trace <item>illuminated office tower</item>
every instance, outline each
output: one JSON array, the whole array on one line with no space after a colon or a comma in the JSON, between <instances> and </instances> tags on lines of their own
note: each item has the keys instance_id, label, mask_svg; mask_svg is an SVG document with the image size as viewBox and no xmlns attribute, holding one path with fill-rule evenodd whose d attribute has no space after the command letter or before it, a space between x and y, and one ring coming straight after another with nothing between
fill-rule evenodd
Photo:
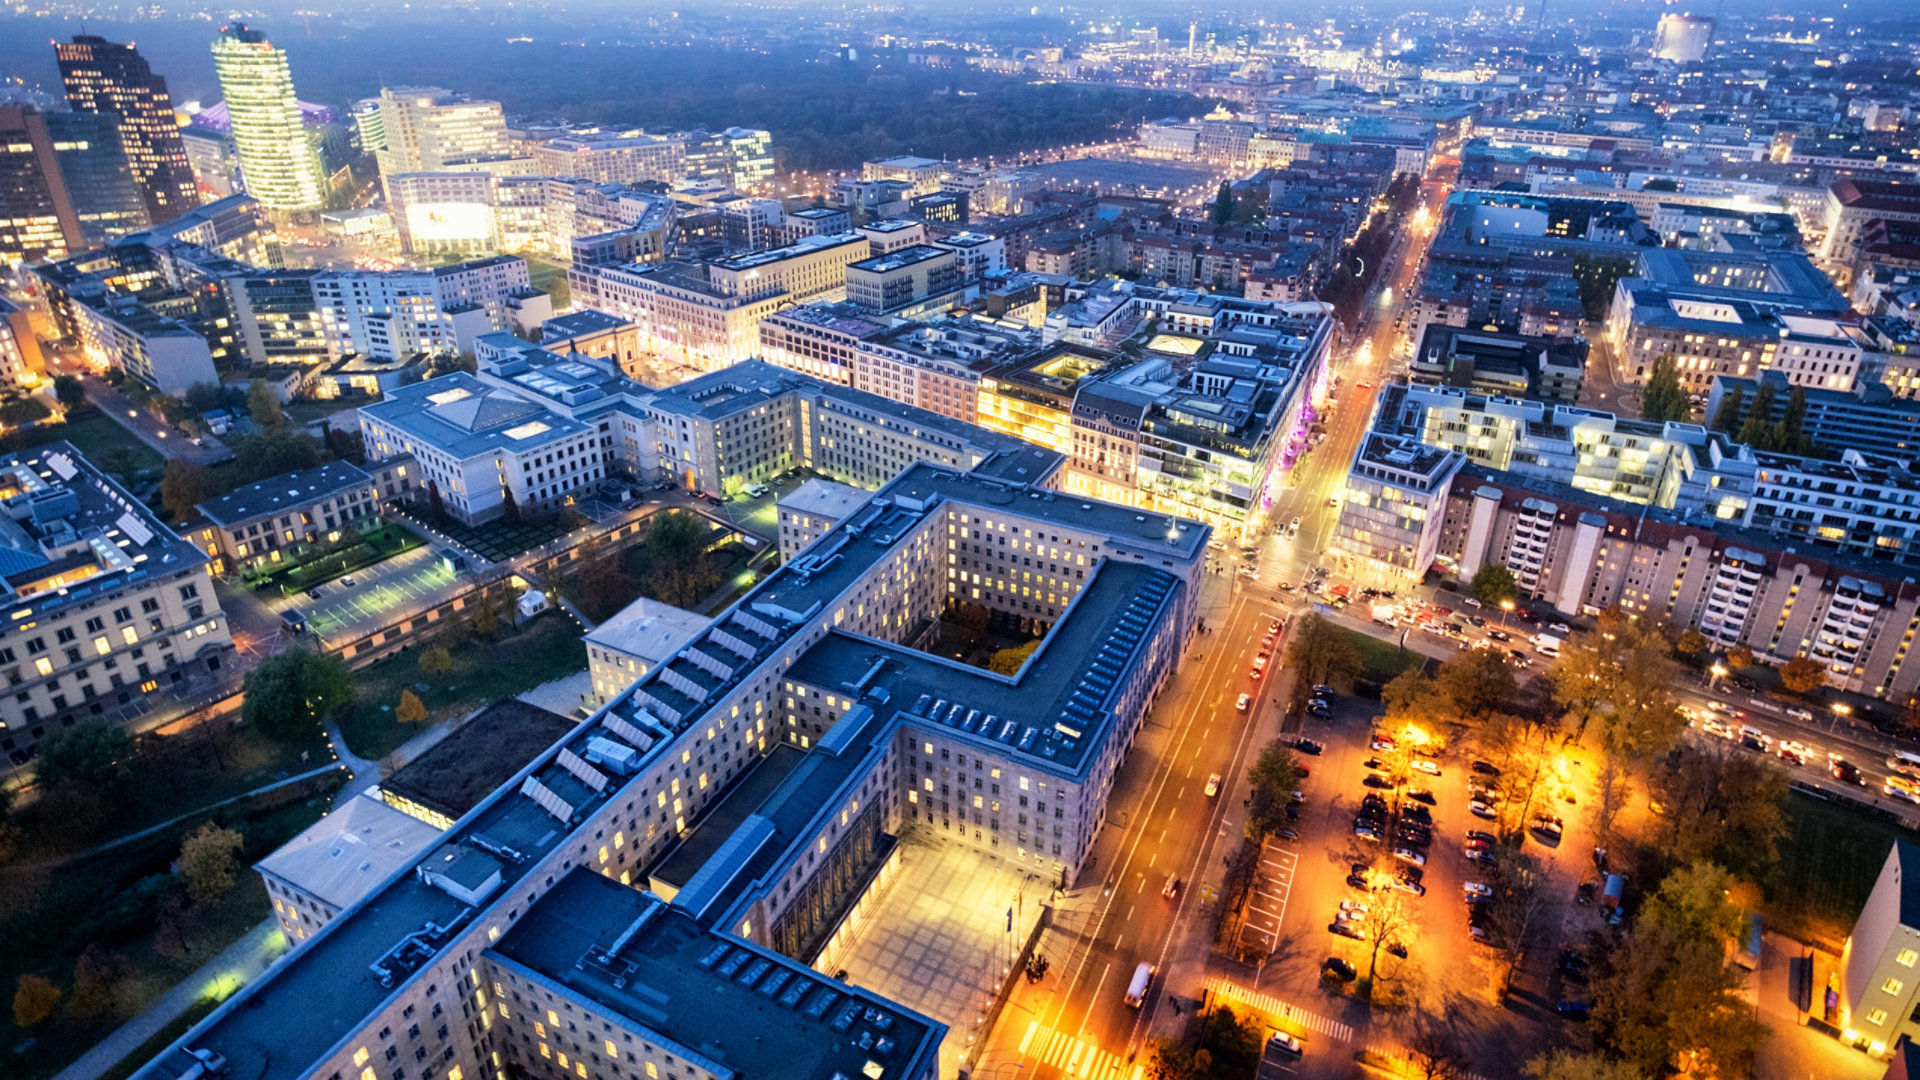
<instances>
[{"instance_id":1,"label":"illuminated office tower","mask_svg":"<svg viewBox=\"0 0 1920 1080\"><path fill-rule=\"evenodd\" d=\"M509 155L509 142L500 104L496 101L474 100L438 87L384 87L379 98L378 131L381 141L375 148L382 176L441 171L449 167L504 158ZM363 140L368 125L362 124Z\"/></svg>"},{"instance_id":2,"label":"illuminated office tower","mask_svg":"<svg viewBox=\"0 0 1920 1080\"><path fill-rule=\"evenodd\" d=\"M54 43L67 98L74 112L115 115L119 138L134 182L140 192L148 221L155 226L169 222L201 202L164 77L155 74L132 44L117 44L93 35L75 35L70 43Z\"/></svg>"},{"instance_id":3,"label":"illuminated office tower","mask_svg":"<svg viewBox=\"0 0 1920 1080\"><path fill-rule=\"evenodd\" d=\"M270 210L283 212L321 209L324 201L323 173L318 151L302 123L286 53L272 45L261 32L237 24L223 29L212 45L216 70L229 115L242 178L248 193Z\"/></svg>"}]
</instances>

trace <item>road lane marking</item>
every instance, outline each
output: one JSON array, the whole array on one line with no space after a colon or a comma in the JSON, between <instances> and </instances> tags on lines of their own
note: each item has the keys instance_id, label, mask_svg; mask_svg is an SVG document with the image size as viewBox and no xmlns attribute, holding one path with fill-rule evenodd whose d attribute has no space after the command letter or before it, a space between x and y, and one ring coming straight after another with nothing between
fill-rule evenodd
<instances>
[{"instance_id":1,"label":"road lane marking","mask_svg":"<svg viewBox=\"0 0 1920 1080\"><path fill-rule=\"evenodd\" d=\"M1350 1043L1356 1041L1356 1032L1352 1026L1284 1002L1273 996L1239 986L1217 976L1208 976L1205 981L1206 988L1216 995L1244 1003L1271 1015L1336 1039Z\"/></svg>"},{"instance_id":2,"label":"road lane marking","mask_svg":"<svg viewBox=\"0 0 1920 1080\"><path fill-rule=\"evenodd\" d=\"M1038 1019L1030 1020L1017 1048L1017 1053L1025 1056L1039 1026Z\"/></svg>"}]
</instances>

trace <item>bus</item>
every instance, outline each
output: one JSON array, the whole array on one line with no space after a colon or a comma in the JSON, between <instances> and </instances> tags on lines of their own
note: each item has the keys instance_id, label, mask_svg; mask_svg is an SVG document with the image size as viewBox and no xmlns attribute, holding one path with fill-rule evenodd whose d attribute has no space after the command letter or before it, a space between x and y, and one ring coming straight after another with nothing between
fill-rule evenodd
<instances>
[{"instance_id":1,"label":"bus","mask_svg":"<svg viewBox=\"0 0 1920 1080\"><path fill-rule=\"evenodd\" d=\"M1125 1000L1126 1004L1135 1008L1140 1008L1149 989L1155 972L1153 965L1143 961L1137 966L1127 990Z\"/></svg>"},{"instance_id":2,"label":"bus","mask_svg":"<svg viewBox=\"0 0 1920 1080\"><path fill-rule=\"evenodd\" d=\"M1911 778L1920 779L1920 752L1898 750L1886 760L1887 768L1893 773Z\"/></svg>"}]
</instances>

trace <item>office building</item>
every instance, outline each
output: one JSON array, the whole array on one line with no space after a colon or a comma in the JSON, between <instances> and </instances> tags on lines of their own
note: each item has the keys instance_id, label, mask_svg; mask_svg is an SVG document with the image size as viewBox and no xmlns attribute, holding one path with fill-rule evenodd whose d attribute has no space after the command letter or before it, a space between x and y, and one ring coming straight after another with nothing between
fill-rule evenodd
<instances>
[{"instance_id":1,"label":"office building","mask_svg":"<svg viewBox=\"0 0 1920 1080\"><path fill-rule=\"evenodd\" d=\"M382 495L368 472L341 460L251 483L197 505L202 519L185 525L184 537L204 550L217 574L263 570L340 542L344 536L377 528L381 523ZM409 470L404 461L392 467L405 479Z\"/></svg>"},{"instance_id":2,"label":"office building","mask_svg":"<svg viewBox=\"0 0 1920 1080\"><path fill-rule=\"evenodd\" d=\"M668 662L712 623L708 617L642 597L588 632L584 639L589 662L592 708L600 707L658 666ZM860 492L863 502L869 493Z\"/></svg>"},{"instance_id":3,"label":"office building","mask_svg":"<svg viewBox=\"0 0 1920 1080\"><path fill-rule=\"evenodd\" d=\"M531 288L527 262L518 256L500 255L424 270L370 271L329 271L313 278L314 296L333 356L360 355L392 360L422 353L471 351L479 335L517 328L530 330L551 316L551 299Z\"/></svg>"},{"instance_id":4,"label":"office building","mask_svg":"<svg viewBox=\"0 0 1920 1080\"><path fill-rule=\"evenodd\" d=\"M948 296L961 288L962 276L951 250L918 243L845 265L844 276L847 301L879 313L895 311L928 299Z\"/></svg>"},{"instance_id":5,"label":"office building","mask_svg":"<svg viewBox=\"0 0 1920 1080\"><path fill-rule=\"evenodd\" d=\"M782 561L788 561L867 503L870 493L860 488L812 476L794 490L778 500L779 542Z\"/></svg>"},{"instance_id":6,"label":"office building","mask_svg":"<svg viewBox=\"0 0 1920 1080\"><path fill-rule=\"evenodd\" d=\"M393 873L413 863L439 843L442 830L384 804L369 791L347 799L335 809L255 865L272 903L275 919L290 945L303 943L339 913L359 901Z\"/></svg>"},{"instance_id":7,"label":"office building","mask_svg":"<svg viewBox=\"0 0 1920 1080\"><path fill-rule=\"evenodd\" d=\"M234 1068L356 1073L391 1044L478 1077L503 1068L546 1077L561 1053L594 1075L699 1071L829 1080L835 1073L881 1080L934 1080L944 1027L877 995L809 968L837 922L893 857L899 832L911 823L975 851L1067 881L1085 861L1118 769L1191 632L1208 529L1050 492L1059 456L1026 448L984 459L969 473L916 464L796 561L776 569L671 660L653 669L453 825L443 844L344 913L174 1044L220 1055ZM981 604L1041 636L1036 656L1011 678L934 659L900 642L915 625L957 601ZM448 1002L491 1010L485 1025L415 1020ZM1004 795L954 798L951 786L961 773L1004 785Z\"/></svg>"},{"instance_id":8,"label":"office building","mask_svg":"<svg viewBox=\"0 0 1920 1080\"><path fill-rule=\"evenodd\" d=\"M446 171L450 166L469 166L510 157L510 141L498 101L476 100L438 87L383 87L378 100L377 143L367 143L369 122L360 122L363 149L375 153L383 178L405 173Z\"/></svg>"},{"instance_id":9,"label":"office building","mask_svg":"<svg viewBox=\"0 0 1920 1080\"><path fill-rule=\"evenodd\" d=\"M248 194L271 211L285 213L318 210L325 204L326 176L317 145L303 124L285 51L274 46L263 34L238 23L222 29L211 49L232 132L240 173Z\"/></svg>"},{"instance_id":10,"label":"office building","mask_svg":"<svg viewBox=\"0 0 1920 1080\"><path fill-rule=\"evenodd\" d=\"M24 392L38 383L45 373L45 361L28 310L0 295L0 388L11 393Z\"/></svg>"},{"instance_id":11,"label":"office building","mask_svg":"<svg viewBox=\"0 0 1920 1080\"><path fill-rule=\"evenodd\" d=\"M0 582L14 617L0 636L0 660L13 692L0 707L0 748L17 764L28 760L35 742L50 732L96 717L118 721L136 713L135 698L223 678L233 663L233 646L204 555L157 520L145 506L63 441L0 457L0 544L6 548L7 572Z\"/></svg>"},{"instance_id":12,"label":"office building","mask_svg":"<svg viewBox=\"0 0 1920 1080\"><path fill-rule=\"evenodd\" d=\"M85 112L39 113L29 106L0 105L0 198L0 260L10 264L51 262L145 228L149 223L145 204L123 147L116 115Z\"/></svg>"},{"instance_id":13,"label":"office building","mask_svg":"<svg viewBox=\"0 0 1920 1080\"><path fill-rule=\"evenodd\" d=\"M81 34L66 43L55 42L56 56L68 102L75 112L112 115L136 187L142 197L146 220L153 225L166 224L199 204L199 194L164 77L156 75L132 44L112 43L99 36Z\"/></svg>"},{"instance_id":14,"label":"office building","mask_svg":"<svg viewBox=\"0 0 1920 1080\"><path fill-rule=\"evenodd\" d=\"M856 351L862 342L887 333L888 326L863 307L849 302L835 304L809 303L776 310L758 320L762 360L838 385L854 385ZM914 399L900 398L910 404L922 404Z\"/></svg>"},{"instance_id":15,"label":"office building","mask_svg":"<svg viewBox=\"0 0 1920 1080\"><path fill-rule=\"evenodd\" d=\"M77 112L47 113L46 126L53 140L59 177L73 208L83 250L100 247L120 237L144 230L149 225L146 203L120 139L120 126L114 114Z\"/></svg>"},{"instance_id":16,"label":"office building","mask_svg":"<svg viewBox=\"0 0 1920 1080\"><path fill-rule=\"evenodd\" d=\"M862 181L899 181L908 185L909 193L916 196L930 194L940 190L943 176L947 170L946 164L939 160L909 155L900 155L883 159L865 161L862 166Z\"/></svg>"}]
</instances>

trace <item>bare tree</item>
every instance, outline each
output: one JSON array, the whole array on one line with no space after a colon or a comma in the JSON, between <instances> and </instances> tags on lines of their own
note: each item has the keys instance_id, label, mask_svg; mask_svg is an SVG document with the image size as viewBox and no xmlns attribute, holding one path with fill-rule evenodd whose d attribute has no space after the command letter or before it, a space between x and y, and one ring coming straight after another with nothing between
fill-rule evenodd
<instances>
[{"instance_id":1,"label":"bare tree","mask_svg":"<svg viewBox=\"0 0 1920 1080\"><path fill-rule=\"evenodd\" d=\"M1416 927L1417 913L1411 894L1395 886L1394 881L1399 868L1388 859L1378 856L1364 876L1369 884L1366 892L1368 911L1366 922L1369 936L1368 996L1372 999L1377 982L1378 957L1382 949L1397 943L1404 945L1406 939Z\"/></svg>"},{"instance_id":2,"label":"bare tree","mask_svg":"<svg viewBox=\"0 0 1920 1080\"><path fill-rule=\"evenodd\" d=\"M1598 800L1593 815L1596 838L1605 841L1611 839L1614 820L1625 807L1631 795L1632 777L1627 760L1603 746L1598 774Z\"/></svg>"},{"instance_id":3,"label":"bare tree","mask_svg":"<svg viewBox=\"0 0 1920 1080\"><path fill-rule=\"evenodd\" d=\"M1422 1080L1455 1080L1466 1075L1463 1051L1459 1043L1448 1029L1438 1023L1430 1016L1423 1016L1411 1040L1409 1051L1409 1061L1415 1076Z\"/></svg>"},{"instance_id":4,"label":"bare tree","mask_svg":"<svg viewBox=\"0 0 1920 1080\"><path fill-rule=\"evenodd\" d=\"M1547 876L1534 858L1515 844L1501 848L1498 865L1489 884L1493 891L1488 912L1504 966L1499 991L1503 997L1511 985L1514 974L1538 934L1540 921L1549 906L1544 886Z\"/></svg>"}]
</instances>

